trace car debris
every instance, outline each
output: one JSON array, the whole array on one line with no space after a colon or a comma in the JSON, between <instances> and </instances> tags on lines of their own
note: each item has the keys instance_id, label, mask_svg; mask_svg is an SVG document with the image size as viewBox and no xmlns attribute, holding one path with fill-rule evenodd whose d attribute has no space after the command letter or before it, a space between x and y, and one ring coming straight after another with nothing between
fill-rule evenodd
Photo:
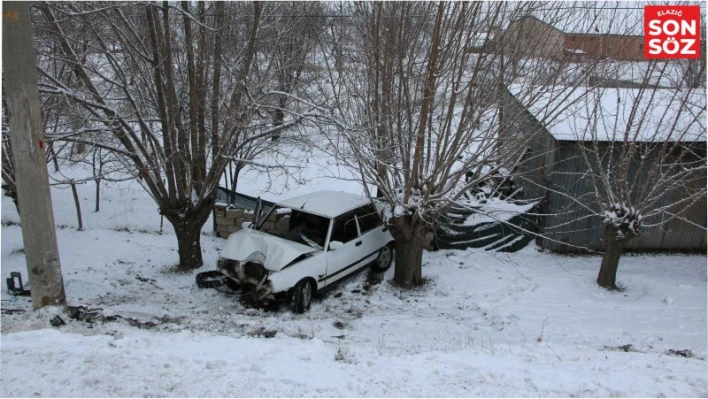
<instances>
[{"instance_id":1,"label":"car debris","mask_svg":"<svg viewBox=\"0 0 708 399\"><path fill-rule=\"evenodd\" d=\"M22 280L21 274L18 272L11 272L9 277L6 280L7 287L9 293L15 296L31 296L31 290L24 289L24 286Z\"/></svg>"}]
</instances>

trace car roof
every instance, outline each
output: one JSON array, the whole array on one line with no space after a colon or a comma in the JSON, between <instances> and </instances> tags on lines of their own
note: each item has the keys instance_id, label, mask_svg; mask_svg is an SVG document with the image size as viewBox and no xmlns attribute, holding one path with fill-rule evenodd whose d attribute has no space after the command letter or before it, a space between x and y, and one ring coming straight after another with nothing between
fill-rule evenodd
<instances>
[{"instance_id":1,"label":"car roof","mask_svg":"<svg viewBox=\"0 0 708 399\"><path fill-rule=\"evenodd\" d=\"M306 212L330 218L338 216L355 209L372 203L370 200L364 196L349 193L333 191L318 191L310 194L303 195L276 203L276 205Z\"/></svg>"}]
</instances>

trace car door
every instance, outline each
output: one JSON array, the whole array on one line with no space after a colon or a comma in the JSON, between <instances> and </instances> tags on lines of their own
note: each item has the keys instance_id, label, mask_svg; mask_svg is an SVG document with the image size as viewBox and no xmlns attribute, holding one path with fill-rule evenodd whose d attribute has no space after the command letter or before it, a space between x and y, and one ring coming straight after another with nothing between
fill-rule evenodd
<instances>
[{"instance_id":1,"label":"car door","mask_svg":"<svg viewBox=\"0 0 708 399\"><path fill-rule=\"evenodd\" d=\"M381 247L387 243L386 236L384 229L383 223L373 205L367 205L367 206L356 209L355 213L360 233L360 239L362 243L360 246L361 256L367 260L367 263L373 261L376 257Z\"/></svg>"},{"instance_id":2,"label":"car door","mask_svg":"<svg viewBox=\"0 0 708 399\"><path fill-rule=\"evenodd\" d=\"M328 285L354 272L360 264L362 242L359 238L358 229L354 212L350 212L334 219L332 230L329 242L330 244L326 250L327 271L326 280L324 285ZM334 240L344 244L340 247L335 249L330 245Z\"/></svg>"}]
</instances>

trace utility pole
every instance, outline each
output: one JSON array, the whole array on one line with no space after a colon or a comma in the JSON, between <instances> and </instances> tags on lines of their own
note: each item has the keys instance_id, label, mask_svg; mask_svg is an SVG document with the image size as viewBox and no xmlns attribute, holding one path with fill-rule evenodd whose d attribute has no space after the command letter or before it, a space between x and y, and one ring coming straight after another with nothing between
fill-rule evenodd
<instances>
[{"instance_id":1,"label":"utility pole","mask_svg":"<svg viewBox=\"0 0 708 399\"><path fill-rule=\"evenodd\" d=\"M16 173L17 193L21 211L22 232L33 306L34 310L47 306L66 306L66 300L59 256L49 185L37 82L36 58L30 19L30 2L3 1L3 13L2 64L4 77L10 129Z\"/></svg>"}]
</instances>

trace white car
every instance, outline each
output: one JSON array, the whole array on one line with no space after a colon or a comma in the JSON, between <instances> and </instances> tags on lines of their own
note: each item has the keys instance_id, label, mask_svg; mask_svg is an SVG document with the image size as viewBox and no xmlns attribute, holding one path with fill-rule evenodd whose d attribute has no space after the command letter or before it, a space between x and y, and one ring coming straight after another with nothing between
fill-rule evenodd
<instances>
[{"instance_id":1,"label":"white car","mask_svg":"<svg viewBox=\"0 0 708 399\"><path fill-rule=\"evenodd\" d=\"M278 203L254 225L231 234L222 251L217 267L220 272L253 295L258 301L285 297L290 300L291 308L295 313L303 313L309 308L313 294L370 265L374 271L381 272L389 268L393 257L393 238L382 222L374 204L365 197L341 192L322 191L294 198Z\"/></svg>"}]
</instances>

